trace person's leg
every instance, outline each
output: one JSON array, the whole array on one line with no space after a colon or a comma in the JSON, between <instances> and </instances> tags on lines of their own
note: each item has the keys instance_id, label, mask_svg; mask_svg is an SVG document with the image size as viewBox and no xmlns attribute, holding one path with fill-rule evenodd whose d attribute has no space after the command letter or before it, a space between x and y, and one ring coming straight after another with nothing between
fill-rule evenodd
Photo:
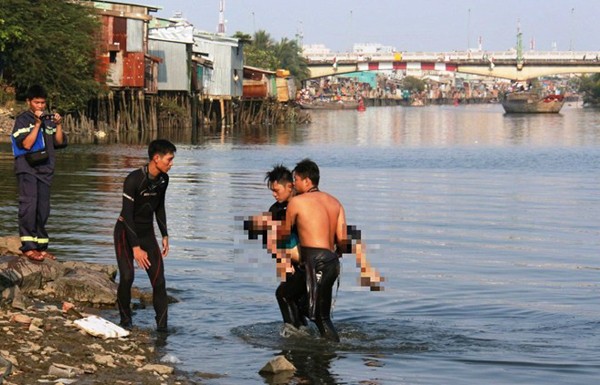
<instances>
[{"instance_id":1,"label":"person's leg","mask_svg":"<svg viewBox=\"0 0 600 385\"><path fill-rule=\"evenodd\" d=\"M168 299L166 289L166 281L164 275L164 264L161 252L153 232L152 235L141 239L143 249L147 251L149 260L151 265L147 272L149 278L153 289L153 305L156 315L156 323L158 331L167 331L168 319Z\"/></svg>"},{"instance_id":2,"label":"person's leg","mask_svg":"<svg viewBox=\"0 0 600 385\"><path fill-rule=\"evenodd\" d=\"M131 300L131 290L134 280L134 264L133 251L127 242L125 226L122 222L117 222L114 231L114 241L116 256L119 272L119 282L117 292L117 301L120 317L120 325L126 327L131 327L132 323Z\"/></svg>"},{"instance_id":3,"label":"person's leg","mask_svg":"<svg viewBox=\"0 0 600 385\"><path fill-rule=\"evenodd\" d=\"M301 272L297 271L293 274L288 274L286 277L286 282L281 282L276 291L276 296L282 316L284 322L290 324L297 328L307 323L298 306L298 298L302 296L306 292L305 285L305 277Z\"/></svg>"},{"instance_id":4,"label":"person's leg","mask_svg":"<svg viewBox=\"0 0 600 385\"><path fill-rule=\"evenodd\" d=\"M18 213L19 233L22 245L20 249L24 254L30 251L35 251L37 248L37 240L38 234L36 233L37 207L37 178L29 174L22 173L17 175L18 191L18 201L19 199Z\"/></svg>"},{"instance_id":5,"label":"person's leg","mask_svg":"<svg viewBox=\"0 0 600 385\"><path fill-rule=\"evenodd\" d=\"M49 239L46 227L50 212L50 187L49 185L38 180L37 183L37 204L36 223L37 243L38 241L37 250L42 251L42 255L46 256L47 255L53 259L52 255L46 252L49 244Z\"/></svg>"},{"instance_id":6,"label":"person's leg","mask_svg":"<svg viewBox=\"0 0 600 385\"><path fill-rule=\"evenodd\" d=\"M327 339L339 342L339 337L330 317L331 310L333 286L339 274L339 259L335 259L323 264L317 264L317 277L319 277L319 273L321 273L317 285L317 297L315 322L319 331L321 336Z\"/></svg>"}]
</instances>

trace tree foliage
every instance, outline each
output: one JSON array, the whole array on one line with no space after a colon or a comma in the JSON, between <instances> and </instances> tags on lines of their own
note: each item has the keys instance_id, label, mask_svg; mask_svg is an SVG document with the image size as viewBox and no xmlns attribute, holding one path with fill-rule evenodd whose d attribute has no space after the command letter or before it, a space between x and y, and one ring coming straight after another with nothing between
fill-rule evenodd
<instances>
[{"instance_id":1,"label":"tree foliage","mask_svg":"<svg viewBox=\"0 0 600 385\"><path fill-rule=\"evenodd\" d=\"M278 69L287 69L297 80L301 81L307 78L309 74L308 65L306 60L301 54L301 50L296 41L284 38L279 42L274 41L268 33L263 30L258 30L253 36L250 43L245 45L244 50L244 61L246 65L274 71ZM237 31L234 37L242 39L249 37L249 35Z\"/></svg>"},{"instance_id":2,"label":"tree foliage","mask_svg":"<svg viewBox=\"0 0 600 385\"><path fill-rule=\"evenodd\" d=\"M410 91L411 92L422 92L425 88L425 82L421 79L417 78L413 76L406 76L406 77L402 79L402 85L401 83L402 88Z\"/></svg>"},{"instance_id":3,"label":"tree foliage","mask_svg":"<svg viewBox=\"0 0 600 385\"><path fill-rule=\"evenodd\" d=\"M583 102L595 105L600 105L600 74L594 74L590 76L583 76L580 78L579 91L583 96Z\"/></svg>"},{"instance_id":4,"label":"tree foliage","mask_svg":"<svg viewBox=\"0 0 600 385\"><path fill-rule=\"evenodd\" d=\"M0 75L4 81L17 89L17 96L21 98L26 89L33 84L40 84L48 90L50 106L63 112L72 112L83 108L89 99L96 95L99 89L94 77L96 61L95 57L96 41L100 26L99 22L93 15L91 8L73 2L50 0L1 0L0 13Z\"/></svg>"}]
</instances>

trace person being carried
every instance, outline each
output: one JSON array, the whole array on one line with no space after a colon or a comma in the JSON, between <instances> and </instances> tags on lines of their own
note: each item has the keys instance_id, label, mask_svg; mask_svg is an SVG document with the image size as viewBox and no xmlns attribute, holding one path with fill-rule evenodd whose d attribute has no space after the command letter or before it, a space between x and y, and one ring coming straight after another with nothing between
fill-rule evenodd
<instances>
[{"instance_id":1,"label":"person being carried","mask_svg":"<svg viewBox=\"0 0 600 385\"><path fill-rule=\"evenodd\" d=\"M300 254L305 265L308 294L308 316L316 325L322 337L339 342L339 336L331 320L331 310L333 286L339 275L340 267L339 254L353 252L351 237L348 236L348 230L343 206L334 196L319 190L320 171L316 163L309 159L304 159L297 164L293 171L295 189L298 195L291 199L288 204L285 221L272 232L268 239L268 247L274 247L277 240L289 237L293 227L297 227L300 245ZM354 249L357 254L357 265L361 267L361 284L373 287L383 280L370 266L366 261L362 244L358 243L359 247Z\"/></svg>"},{"instance_id":2,"label":"person being carried","mask_svg":"<svg viewBox=\"0 0 600 385\"><path fill-rule=\"evenodd\" d=\"M276 272L281 281L276 291L276 296L285 326L282 332L289 331L288 325L298 329L303 326L307 326L306 314L306 297L305 274L304 269L300 262L297 233L293 230L290 238L285 242L280 242L277 247L268 249L276 259L277 263ZM276 202L271 205L268 212L250 217L244 221L244 228L248 233L249 239L256 239L262 234L263 246L267 247L267 229L280 225L285 217L288 202L294 195L292 172L283 165L275 165L272 170L266 173L265 180ZM283 261L289 261L288 270L284 269L287 264Z\"/></svg>"},{"instance_id":3,"label":"person being carried","mask_svg":"<svg viewBox=\"0 0 600 385\"><path fill-rule=\"evenodd\" d=\"M19 199L18 219L20 239L22 244L20 249L25 257L31 260L40 262L46 259L57 259L54 255L48 252L49 236L46 227L50 212L50 191L55 169L55 149L64 148L67 144L67 139L62 128L62 116L57 113L51 114L46 112L47 94L44 88L38 85L34 85L29 88L26 95L26 102L29 109L17 116L11 136L13 153L15 158L14 168L17 180Z\"/></svg>"},{"instance_id":4,"label":"person being carried","mask_svg":"<svg viewBox=\"0 0 600 385\"><path fill-rule=\"evenodd\" d=\"M169 181L168 173L173 164L176 148L170 141L159 139L151 142L148 148L149 162L144 166L130 173L125 180L123 190L122 209L114 229L114 240L116 255L119 271L119 282L117 294L117 303L120 315L120 325L126 328L132 328L131 291L134 279L134 259L140 268L146 270L153 289L153 304L156 315L157 331L167 332L168 310L168 300L165 281L163 260L169 252L169 241L167 227L165 204L165 196ZM155 216L162 238L162 252L155 237L153 221Z\"/></svg>"},{"instance_id":5,"label":"person being carried","mask_svg":"<svg viewBox=\"0 0 600 385\"><path fill-rule=\"evenodd\" d=\"M297 232L293 228L290 237L287 242L280 244L280 248L274 250L274 255L278 261L278 275L283 279L276 291L276 298L285 324L289 324L297 329L308 324L305 316L306 308L306 276L299 253ZM269 209L273 220L278 221L284 220L288 203L294 194L292 172L281 164L266 173L267 185L272 192L276 201ZM283 264L284 260L290 260L292 268L286 270Z\"/></svg>"}]
</instances>

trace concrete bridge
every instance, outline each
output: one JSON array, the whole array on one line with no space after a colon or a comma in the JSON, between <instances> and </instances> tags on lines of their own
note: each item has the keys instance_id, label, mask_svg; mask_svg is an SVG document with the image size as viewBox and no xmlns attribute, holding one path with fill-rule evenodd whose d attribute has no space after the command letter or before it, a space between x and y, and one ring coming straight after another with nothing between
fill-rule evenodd
<instances>
[{"instance_id":1,"label":"concrete bridge","mask_svg":"<svg viewBox=\"0 0 600 385\"><path fill-rule=\"evenodd\" d=\"M491 52L476 51L431 53L423 52L409 52L381 54L367 54L345 53L317 55L311 55L307 57L311 78L316 78L354 72L392 70L419 71L447 71L523 81L539 77L559 74L600 73L600 52L592 51L528 51L518 55L516 50L511 51Z\"/></svg>"}]
</instances>

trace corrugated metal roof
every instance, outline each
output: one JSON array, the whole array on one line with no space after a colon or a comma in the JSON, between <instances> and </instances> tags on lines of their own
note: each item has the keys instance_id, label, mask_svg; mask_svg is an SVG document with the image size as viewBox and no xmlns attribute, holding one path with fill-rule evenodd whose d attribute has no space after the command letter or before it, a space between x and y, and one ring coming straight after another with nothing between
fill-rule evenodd
<instances>
[{"instance_id":1,"label":"corrugated metal roof","mask_svg":"<svg viewBox=\"0 0 600 385\"><path fill-rule=\"evenodd\" d=\"M111 0L99 0L97 1L93 1L93 3L106 3L115 4L126 5L139 6L147 8L152 12L155 12L159 10L162 10L163 8L159 6L150 5L131 2L126 2Z\"/></svg>"},{"instance_id":2,"label":"corrugated metal roof","mask_svg":"<svg viewBox=\"0 0 600 385\"><path fill-rule=\"evenodd\" d=\"M190 44L194 43L193 26L169 26L171 27L153 28L149 29L149 39L177 42L183 43Z\"/></svg>"}]
</instances>

